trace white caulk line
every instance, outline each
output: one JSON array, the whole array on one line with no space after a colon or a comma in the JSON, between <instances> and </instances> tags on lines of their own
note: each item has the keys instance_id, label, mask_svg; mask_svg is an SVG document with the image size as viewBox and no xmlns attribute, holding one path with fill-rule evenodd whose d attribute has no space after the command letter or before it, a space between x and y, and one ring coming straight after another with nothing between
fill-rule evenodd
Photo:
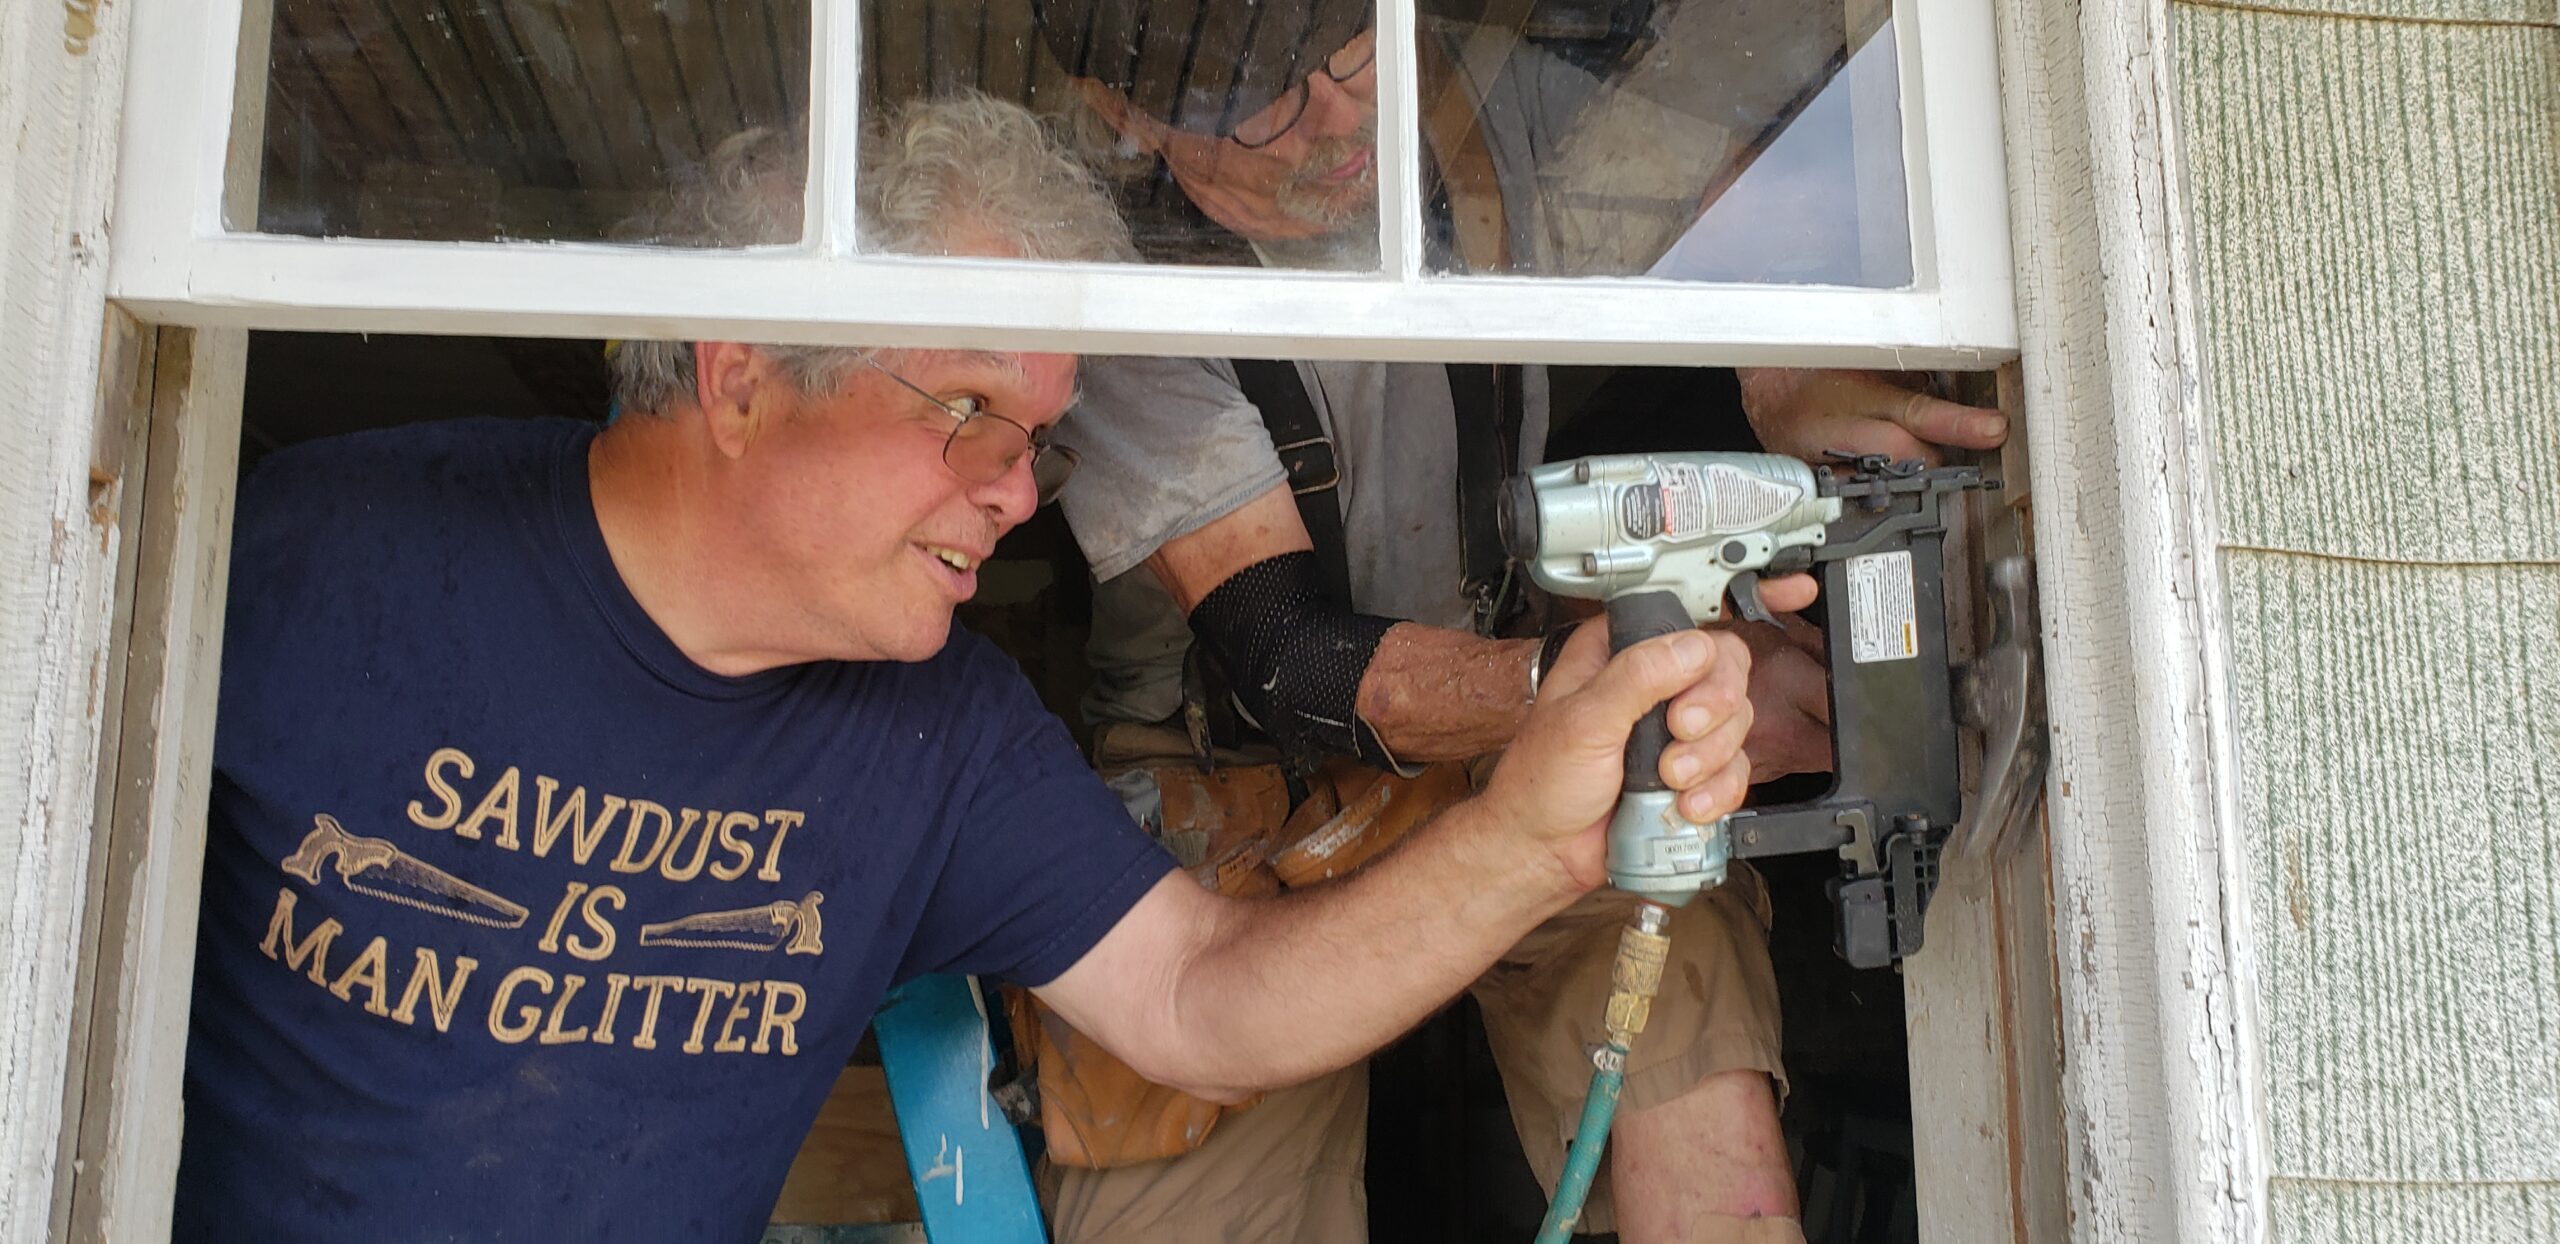
<instances>
[{"instance_id":1,"label":"white caulk line","mask_svg":"<svg viewBox=\"0 0 2560 1244\"><path fill-rule=\"evenodd\" d=\"M967 983L981 1025L980 1040L982 1063L979 1085L979 1096L980 1123L982 1132L990 1129L990 1108L991 1094L988 1083L992 1073L993 1059L990 1022L979 983L975 977L969 977Z\"/></svg>"},{"instance_id":2,"label":"white caulk line","mask_svg":"<svg viewBox=\"0 0 2560 1244\"><path fill-rule=\"evenodd\" d=\"M936 1161L918 1177L916 1181L920 1185L947 1174L954 1179L954 1206L965 1204L965 1148L953 1148L946 1134L942 1134Z\"/></svg>"}]
</instances>

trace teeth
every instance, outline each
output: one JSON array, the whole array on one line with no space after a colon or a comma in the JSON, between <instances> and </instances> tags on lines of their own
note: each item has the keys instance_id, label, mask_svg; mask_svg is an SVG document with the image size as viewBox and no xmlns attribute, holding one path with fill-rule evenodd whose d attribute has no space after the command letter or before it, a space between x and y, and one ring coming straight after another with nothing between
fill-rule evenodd
<instances>
[{"instance_id":1,"label":"teeth","mask_svg":"<svg viewBox=\"0 0 2560 1244\"><path fill-rule=\"evenodd\" d=\"M975 562L965 554L952 549L932 547L928 551L947 564L966 573L974 568Z\"/></svg>"}]
</instances>

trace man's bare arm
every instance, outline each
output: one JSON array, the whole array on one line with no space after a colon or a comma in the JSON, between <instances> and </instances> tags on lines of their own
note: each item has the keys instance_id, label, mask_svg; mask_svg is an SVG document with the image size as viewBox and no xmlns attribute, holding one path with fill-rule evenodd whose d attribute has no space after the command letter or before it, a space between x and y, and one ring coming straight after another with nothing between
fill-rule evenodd
<instances>
[{"instance_id":1,"label":"man's bare arm","mask_svg":"<svg viewBox=\"0 0 2560 1244\"><path fill-rule=\"evenodd\" d=\"M1404 760L1424 761L1470 757L1503 747L1518 729L1526 709L1527 671L1539 644L1534 640L1487 640L1463 631L1402 621L1387 632L1359 685L1356 709L1390 751ZM1162 546L1147 564L1186 615L1214 589L1245 568L1277 556L1313 548L1292 494L1284 483L1232 512Z\"/></svg>"},{"instance_id":2,"label":"man's bare arm","mask_svg":"<svg viewBox=\"0 0 2560 1244\"><path fill-rule=\"evenodd\" d=\"M1386 632L1359 685L1354 709L1396 758L1419 762L1473 757L1505 747L1519 729L1528 706L1528 670L1539 646L1539 640L1485 639L1466 631L1401 621ZM1279 485L1196 531L1167 542L1146 563L1186 615L1237 572L1273 557L1309 549L1313 546L1288 487ZM1766 736L1753 740L1754 748L1791 763L1827 764L1828 735L1821 723L1792 714L1765 719ZM1763 597L1772 609L1787 613L1810 604L1816 590L1810 578L1793 576L1764 583ZM1800 675L1784 693L1801 697ZM1798 769L1762 773L1762 779Z\"/></svg>"},{"instance_id":3,"label":"man's bare arm","mask_svg":"<svg viewBox=\"0 0 2560 1244\"><path fill-rule=\"evenodd\" d=\"M1342 881L1269 901L1224 900L1178 874L1159 883L1083 960L1037 992L1067 1018L1151 1079L1217 1099L1295 1082L1351 1062L1392 1038L1465 986L1528 929L1603 880L1602 832L1622 780L1623 748L1632 723L1654 703L1672 696L1674 740L1661 769L1689 815L1706 820L1738 806L1749 774L1739 746L1750 725L1747 650L1734 637L1693 632L1656 639L1601 667L1605 642L1595 627L1570 645L1553 675L1555 692L1532 714L1483 796L1453 808L1372 866Z\"/></svg>"}]
</instances>

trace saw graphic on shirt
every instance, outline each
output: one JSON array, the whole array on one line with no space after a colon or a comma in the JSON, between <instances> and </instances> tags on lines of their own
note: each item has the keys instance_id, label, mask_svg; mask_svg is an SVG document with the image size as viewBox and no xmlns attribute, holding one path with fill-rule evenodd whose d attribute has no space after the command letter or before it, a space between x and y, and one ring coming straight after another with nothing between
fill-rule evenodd
<instances>
[{"instance_id":1,"label":"saw graphic on shirt","mask_svg":"<svg viewBox=\"0 0 2560 1244\"><path fill-rule=\"evenodd\" d=\"M786 953L815 955L823 952L818 906L824 895L813 890L799 900L779 900L749 908L701 913L641 926L639 941L642 946L669 946L770 951L787 943Z\"/></svg>"},{"instance_id":2,"label":"saw graphic on shirt","mask_svg":"<svg viewBox=\"0 0 2560 1244\"><path fill-rule=\"evenodd\" d=\"M494 849L601 870L605 880L569 880L523 957L567 956L569 964L525 962L496 974L459 949L421 944L398 948L411 960L401 972L391 932L370 937L349 959L345 947L373 930L357 928L365 908L328 898L334 891L486 929L528 933L535 909L478 879L416 855L393 839L350 832L333 812L316 812L312 827L279 864L287 879L258 948L266 957L373 1016L449 1034L458 1016L482 1014L487 1035L500 1043L625 1045L638 1051L659 1048L662 1033L685 1053L798 1054L797 1023L807 1011L807 988L794 980L553 969L609 963L626 927L637 924L636 945L712 955L722 952L814 957L824 954L819 890L759 903L707 903L654 920L635 920L632 890L612 878L657 878L683 886L781 882L781 848L805 813L779 809L755 813L668 807L649 800L600 793L591 818L589 790L508 766L465 813L463 787L480 769L468 752L437 748L423 766L428 797L407 803L407 821L417 829ZM312 923L304 898L339 912Z\"/></svg>"},{"instance_id":3,"label":"saw graphic on shirt","mask_svg":"<svg viewBox=\"0 0 2560 1244\"><path fill-rule=\"evenodd\" d=\"M315 886L320 883L322 865L334 855L338 879L350 891L464 921L506 929L520 928L529 913L525 907L408 855L386 839L349 835L334 817L323 813L315 815L315 827L280 865L285 872Z\"/></svg>"}]
</instances>

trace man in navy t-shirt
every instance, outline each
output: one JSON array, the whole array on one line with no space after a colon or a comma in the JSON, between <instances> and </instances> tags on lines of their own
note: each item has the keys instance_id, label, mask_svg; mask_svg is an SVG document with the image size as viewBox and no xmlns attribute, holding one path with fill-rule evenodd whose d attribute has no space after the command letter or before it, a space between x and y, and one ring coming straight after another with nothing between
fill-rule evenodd
<instances>
[{"instance_id":1,"label":"man in navy t-shirt","mask_svg":"<svg viewBox=\"0 0 2560 1244\"><path fill-rule=\"evenodd\" d=\"M1732 808L1743 793L1746 654L1733 638L1688 632L1606 662L1597 631L1567 651L1485 800L1458 806L1356 879L1278 902L1224 900L1186 879L1136 830L1006 659L950 622L999 536L1031 514L1044 442L1075 393L1072 356L637 342L616 365L623 418L610 426L465 420L341 438L274 455L243 488L236 529L176 1218L180 1236L276 1239L754 1239L818 1106L886 989L921 973L970 972L1021 982L1152 1079L1226 1101L1348 1064L1448 999L1526 929L1596 884L1629 727L1654 702L1677 695L1664 773L1700 818ZM941 137L866 173L869 236L951 253L1107 259L1126 247L1105 199L1014 110L972 100L913 118ZM1013 199L965 184L969 168L1003 168ZM1773 585L1781 608L1809 587Z\"/></svg>"}]
</instances>

